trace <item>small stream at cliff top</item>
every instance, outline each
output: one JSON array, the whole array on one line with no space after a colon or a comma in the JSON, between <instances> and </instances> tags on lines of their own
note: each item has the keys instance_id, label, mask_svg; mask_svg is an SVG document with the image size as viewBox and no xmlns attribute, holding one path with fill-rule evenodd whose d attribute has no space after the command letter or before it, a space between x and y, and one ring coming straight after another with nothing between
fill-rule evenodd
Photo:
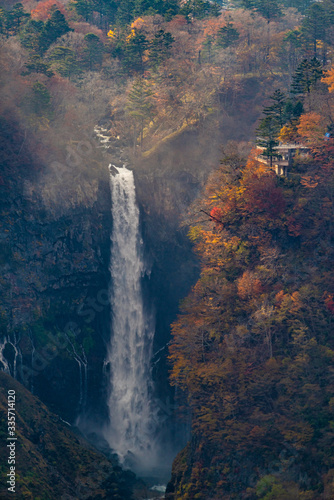
<instances>
[{"instance_id":1,"label":"small stream at cliff top","mask_svg":"<svg viewBox=\"0 0 334 500\"><path fill-rule=\"evenodd\" d=\"M158 424L157 418L158 412L154 404L152 396L153 385L151 375L151 362L154 333L153 322L149 314L145 312L142 287L142 280L146 272L143 256L143 243L140 235L139 222L139 210L137 204L133 172L124 166L119 168L109 165L112 205L112 215L113 225L111 235L110 276L111 274L110 295L112 315L111 334L106 361L110 370L110 389L108 402L109 416L109 425L105 428L104 435L110 446L118 455L122 464L133 469L138 473L145 473L155 468L158 460L158 452L155 440Z\"/></svg>"}]
</instances>

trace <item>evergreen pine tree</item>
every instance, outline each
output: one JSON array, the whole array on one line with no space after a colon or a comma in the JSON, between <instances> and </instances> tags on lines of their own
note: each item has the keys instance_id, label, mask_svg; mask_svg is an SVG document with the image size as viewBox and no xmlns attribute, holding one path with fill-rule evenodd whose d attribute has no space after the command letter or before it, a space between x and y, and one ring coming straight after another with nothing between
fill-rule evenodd
<instances>
[{"instance_id":1,"label":"evergreen pine tree","mask_svg":"<svg viewBox=\"0 0 334 500\"><path fill-rule=\"evenodd\" d=\"M90 19L93 13L94 9L94 2L91 0L76 0L74 6L77 13L84 18L87 23Z\"/></svg>"},{"instance_id":2,"label":"evergreen pine tree","mask_svg":"<svg viewBox=\"0 0 334 500\"><path fill-rule=\"evenodd\" d=\"M270 116L276 119L281 128L285 122L285 117L284 113L286 102L286 95L277 88L272 96L270 96L272 103L270 106L264 108L263 112L266 116Z\"/></svg>"},{"instance_id":3,"label":"evergreen pine tree","mask_svg":"<svg viewBox=\"0 0 334 500\"><path fill-rule=\"evenodd\" d=\"M152 99L153 92L149 87L143 78L137 78L134 83L128 97L128 102L126 109L129 115L134 118L135 129L134 146L135 146L137 138L137 134L138 126L139 125L140 144L142 147L143 137L143 131L146 123L151 119L154 106Z\"/></svg>"},{"instance_id":4,"label":"evergreen pine tree","mask_svg":"<svg viewBox=\"0 0 334 500\"><path fill-rule=\"evenodd\" d=\"M310 93L312 88L323 75L322 64L315 58L309 60L305 59L301 62L296 71L293 77L293 81L291 87L291 93L295 94L299 94Z\"/></svg>"},{"instance_id":5,"label":"evergreen pine tree","mask_svg":"<svg viewBox=\"0 0 334 500\"><path fill-rule=\"evenodd\" d=\"M33 84L32 89L32 94L29 101L29 107L33 113L40 117L49 117L51 111L50 107L51 101L51 96L46 86L38 81Z\"/></svg>"},{"instance_id":6,"label":"evergreen pine tree","mask_svg":"<svg viewBox=\"0 0 334 500\"><path fill-rule=\"evenodd\" d=\"M58 10L54 10L51 15L49 19L45 23L43 31L40 38L40 47L42 52L46 51L55 40L71 30L63 14Z\"/></svg>"},{"instance_id":7,"label":"evergreen pine tree","mask_svg":"<svg viewBox=\"0 0 334 500\"><path fill-rule=\"evenodd\" d=\"M30 19L20 31L19 37L22 45L26 48L38 54L40 53L40 40L43 33L44 27L44 23L40 20Z\"/></svg>"},{"instance_id":8,"label":"evergreen pine tree","mask_svg":"<svg viewBox=\"0 0 334 500\"><path fill-rule=\"evenodd\" d=\"M207 62L211 62L212 51L214 39L212 35L207 35L203 43L203 52L204 58L205 58L209 61Z\"/></svg>"},{"instance_id":9,"label":"evergreen pine tree","mask_svg":"<svg viewBox=\"0 0 334 500\"><path fill-rule=\"evenodd\" d=\"M123 51L123 56L122 63L125 69L130 72L135 72L142 73L144 70L143 56L145 51L148 47L149 43L146 38L145 35L136 30L134 30L128 37L124 46Z\"/></svg>"},{"instance_id":10,"label":"evergreen pine tree","mask_svg":"<svg viewBox=\"0 0 334 500\"><path fill-rule=\"evenodd\" d=\"M76 59L74 51L66 47L58 46L54 48L49 56L49 59L52 63L52 69L58 72L61 76L71 78L72 76L80 74L82 71Z\"/></svg>"},{"instance_id":11,"label":"evergreen pine tree","mask_svg":"<svg viewBox=\"0 0 334 500\"><path fill-rule=\"evenodd\" d=\"M222 46L220 47L226 48L232 45L239 39L239 33L234 27L233 23L229 22L228 21L227 25L222 28L219 29L217 39L217 45Z\"/></svg>"},{"instance_id":12,"label":"evergreen pine tree","mask_svg":"<svg viewBox=\"0 0 334 500\"><path fill-rule=\"evenodd\" d=\"M84 39L86 43L86 47L84 51L84 60L87 67L90 71L95 70L96 66L100 68L102 64L103 56L103 45L98 36L92 33L89 33L85 35Z\"/></svg>"},{"instance_id":13,"label":"evergreen pine tree","mask_svg":"<svg viewBox=\"0 0 334 500\"><path fill-rule=\"evenodd\" d=\"M37 54L33 54L29 59L25 65L26 69L26 70L22 72L22 75L28 75L31 73L37 73L44 74L49 77L52 77L54 74L50 68L50 65L45 61Z\"/></svg>"},{"instance_id":14,"label":"evergreen pine tree","mask_svg":"<svg viewBox=\"0 0 334 500\"><path fill-rule=\"evenodd\" d=\"M12 35L16 35L19 31L22 24L30 18L30 14L26 13L21 3L16 3L10 11L6 12L5 19L6 17L6 23L5 21L7 32Z\"/></svg>"},{"instance_id":15,"label":"evergreen pine tree","mask_svg":"<svg viewBox=\"0 0 334 500\"><path fill-rule=\"evenodd\" d=\"M270 159L270 165L272 168L272 163L273 157L277 156L275 149L278 144L277 138L280 130L280 126L278 120L274 117L269 115L262 119L259 126L257 130L257 138L256 142L259 146L264 148L264 149L262 154Z\"/></svg>"},{"instance_id":16,"label":"evergreen pine tree","mask_svg":"<svg viewBox=\"0 0 334 500\"><path fill-rule=\"evenodd\" d=\"M326 32L328 28L328 18L326 14L326 11L322 3L315 2L310 6L302 23L301 32L304 45L307 51L311 47L309 52L313 53L313 57L316 58L318 54L317 53L317 41L319 40L326 41Z\"/></svg>"},{"instance_id":17,"label":"evergreen pine tree","mask_svg":"<svg viewBox=\"0 0 334 500\"><path fill-rule=\"evenodd\" d=\"M149 57L151 65L154 67L158 66L163 60L169 57L171 49L172 43L173 45L174 39L170 32L166 32L161 28L155 35L150 45L150 52Z\"/></svg>"}]
</instances>

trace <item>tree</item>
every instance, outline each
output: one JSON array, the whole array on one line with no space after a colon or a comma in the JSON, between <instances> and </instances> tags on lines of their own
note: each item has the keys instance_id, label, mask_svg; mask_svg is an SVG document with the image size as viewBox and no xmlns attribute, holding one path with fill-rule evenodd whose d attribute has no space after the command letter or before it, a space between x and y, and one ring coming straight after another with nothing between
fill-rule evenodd
<instances>
[{"instance_id":1,"label":"tree","mask_svg":"<svg viewBox=\"0 0 334 500\"><path fill-rule=\"evenodd\" d=\"M135 147L138 135L138 126L139 128L140 145L142 148L143 138L143 133L146 123L151 120L154 107L152 100L153 93L146 82L143 78L136 78L136 79L128 95L128 102L126 106L127 113L134 119L134 147Z\"/></svg>"},{"instance_id":2,"label":"tree","mask_svg":"<svg viewBox=\"0 0 334 500\"><path fill-rule=\"evenodd\" d=\"M32 19L37 20L41 20L44 22L48 19L49 19L52 14L55 10L59 10L64 16L65 14L65 9L63 4L57 0L44 0L46 1L39 2L36 8L31 11L31 15Z\"/></svg>"},{"instance_id":3,"label":"tree","mask_svg":"<svg viewBox=\"0 0 334 500\"><path fill-rule=\"evenodd\" d=\"M268 23L269 23L276 18L281 17L282 13L281 9L282 3L278 0L242 0L243 5L248 9L254 9L266 19Z\"/></svg>"},{"instance_id":4,"label":"tree","mask_svg":"<svg viewBox=\"0 0 334 500\"><path fill-rule=\"evenodd\" d=\"M41 51L45 52L50 46L53 43L60 37L66 33L72 31L67 22L63 14L58 10L52 12L50 17L45 24L39 40Z\"/></svg>"},{"instance_id":5,"label":"tree","mask_svg":"<svg viewBox=\"0 0 334 500\"><path fill-rule=\"evenodd\" d=\"M234 28L234 24L230 22L228 22L225 26L219 29L217 35L217 45L226 48L232 45L239 40L239 32Z\"/></svg>"},{"instance_id":6,"label":"tree","mask_svg":"<svg viewBox=\"0 0 334 500\"><path fill-rule=\"evenodd\" d=\"M309 142L314 144L320 141L323 141L326 130L325 120L322 116L314 112L304 114L300 117L300 121L297 127L298 134Z\"/></svg>"},{"instance_id":7,"label":"tree","mask_svg":"<svg viewBox=\"0 0 334 500\"><path fill-rule=\"evenodd\" d=\"M214 45L214 38L213 36L208 34L203 42L203 48L204 58L208 57L207 58L207 59L209 63L211 62L213 43Z\"/></svg>"},{"instance_id":8,"label":"tree","mask_svg":"<svg viewBox=\"0 0 334 500\"><path fill-rule=\"evenodd\" d=\"M25 75L33 73L40 73L45 75L49 77L52 77L54 73L52 71L49 64L42 59L39 55L32 55L26 64L26 70L21 74Z\"/></svg>"},{"instance_id":9,"label":"tree","mask_svg":"<svg viewBox=\"0 0 334 500\"><path fill-rule=\"evenodd\" d=\"M2 30L5 30L7 35L14 35L18 34L23 24L30 18L30 14L26 13L21 3L16 3L10 11L6 11L2 10Z\"/></svg>"},{"instance_id":10,"label":"tree","mask_svg":"<svg viewBox=\"0 0 334 500\"><path fill-rule=\"evenodd\" d=\"M37 81L32 86L32 94L29 102L32 112L36 114L37 116L41 117L50 115L51 96L46 86L42 83Z\"/></svg>"},{"instance_id":11,"label":"tree","mask_svg":"<svg viewBox=\"0 0 334 500\"><path fill-rule=\"evenodd\" d=\"M187 0L182 6L180 10L180 14L188 18L192 16L199 19L202 19L211 14L212 9L216 10L216 5L211 3L206 0Z\"/></svg>"},{"instance_id":12,"label":"tree","mask_svg":"<svg viewBox=\"0 0 334 500\"><path fill-rule=\"evenodd\" d=\"M143 59L144 53L148 47L149 43L144 34L138 30L133 28L123 44L121 48L121 61L123 66L127 71L131 72L143 73L144 69L144 64Z\"/></svg>"},{"instance_id":13,"label":"tree","mask_svg":"<svg viewBox=\"0 0 334 500\"><path fill-rule=\"evenodd\" d=\"M322 3L314 2L308 9L305 17L302 24L301 31L303 41L305 46L307 50L312 46L313 56L315 58L317 58L317 44L319 40L326 41L326 32L328 28L329 24L329 19L326 11Z\"/></svg>"},{"instance_id":14,"label":"tree","mask_svg":"<svg viewBox=\"0 0 334 500\"><path fill-rule=\"evenodd\" d=\"M267 116L271 116L273 118L279 123L280 127L282 127L286 120L285 114L286 104L286 95L278 89L269 97L273 104L269 105L263 109L263 113Z\"/></svg>"},{"instance_id":15,"label":"tree","mask_svg":"<svg viewBox=\"0 0 334 500\"><path fill-rule=\"evenodd\" d=\"M95 67L101 68L102 63L103 59L103 53L104 49L101 41L98 36L92 33L88 33L83 37L86 43L86 47L84 50L84 62L89 70L92 71Z\"/></svg>"},{"instance_id":16,"label":"tree","mask_svg":"<svg viewBox=\"0 0 334 500\"><path fill-rule=\"evenodd\" d=\"M174 472L180 478L175 485L175 498L197 498L262 498L273 499L322 498L325 484L332 483L334 456L333 450L332 415L334 406L333 365L333 254L333 201L334 149L330 141L319 146L312 160L311 174L327 167L317 182L280 181L268 168L251 157L232 184L219 171L209 179L205 194L200 203L211 216L204 222L202 212L191 232L201 263L200 278L183 304L181 313L172 326L173 339L170 345L171 381L182 390L192 415L192 440L175 462ZM312 271L304 276L305 260L312 262ZM303 470L302 481L295 473ZM198 200L193 209L198 209Z\"/></svg>"},{"instance_id":17,"label":"tree","mask_svg":"<svg viewBox=\"0 0 334 500\"><path fill-rule=\"evenodd\" d=\"M52 50L48 57L52 64L51 67L62 76L70 79L74 76L80 74L82 70L79 65L75 55L74 51L67 47L57 46L52 49Z\"/></svg>"},{"instance_id":18,"label":"tree","mask_svg":"<svg viewBox=\"0 0 334 500\"><path fill-rule=\"evenodd\" d=\"M278 140L277 139L280 129L278 120L272 116L267 116L261 120L260 124L257 130L258 137L256 143L260 146L264 148L262 155L269 157L270 161L270 165L272 168L272 163L273 157L278 156L275 148L278 144Z\"/></svg>"},{"instance_id":19,"label":"tree","mask_svg":"<svg viewBox=\"0 0 334 500\"><path fill-rule=\"evenodd\" d=\"M43 21L38 20L30 19L21 30L19 35L22 45L26 48L36 53L40 53L40 42L42 34L44 29L44 25Z\"/></svg>"},{"instance_id":20,"label":"tree","mask_svg":"<svg viewBox=\"0 0 334 500\"><path fill-rule=\"evenodd\" d=\"M328 91L333 94L334 90L334 67L333 67L325 73L325 74L321 81L325 83L328 87Z\"/></svg>"},{"instance_id":21,"label":"tree","mask_svg":"<svg viewBox=\"0 0 334 500\"><path fill-rule=\"evenodd\" d=\"M305 59L301 62L296 71L292 82L291 89L291 93L296 94L303 94L307 93L309 96L311 89L315 87L316 83L320 80L323 75L323 71L321 63L315 58L311 59L312 60Z\"/></svg>"},{"instance_id":22,"label":"tree","mask_svg":"<svg viewBox=\"0 0 334 500\"><path fill-rule=\"evenodd\" d=\"M256 10L266 19L268 24L275 19L278 18L282 16L281 3L279 0L255 0L254 5Z\"/></svg>"},{"instance_id":23,"label":"tree","mask_svg":"<svg viewBox=\"0 0 334 500\"><path fill-rule=\"evenodd\" d=\"M284 110L284 115L286 119L286 122L294 123L301 115L304 111L303 103L299 99L293 98L294 99L289 98L288 100L287 98L286 104Z\"/></svg>"},{"instance_id":24,"label":"tree","mask_svg":"<svg viewBox=\"0 0 334 500\"><path fill-rule=\"evenodd\" d=\"M149 58L151 65L155 68L160 65L162 61L169 57L171 53L171 47L175 40L171 33L165 31L162 29L155 33L153 40L150 42Z\"/></svg>"},{"instance_id":25,"label":"tree","mask_svg":"<svg viewBox=\"0 0 334 500\"><path fill-rule=\"evenodd\" d=\"M76 0L74 5L75 7L76 12L81 16L88 22L90 20L94 10L94 4L93 0Z\"/></svg>"},{"instance_id":26,"label":"tree","mask_svg":"<svg viewBox=\"0 0 334 500\"><path fill-rule=\"evenodd\" d=\"M246 8L254 9L267 20L267 42L266 57L269 61L271 43L270 22L282 16L282 5L280 0L242 0Z\"/></svg>"},{"instance_id":27,"label":"tree","mask_svg":"<svg viewBox=\"0 0 334 500\"><path fill-rule=\"evenodd\" d=\"M278 140L284 143L291 143L296 141L298 135L296 126L290 125L287 125L283 126L279 133Z\"/></svg>"}]
</instances>

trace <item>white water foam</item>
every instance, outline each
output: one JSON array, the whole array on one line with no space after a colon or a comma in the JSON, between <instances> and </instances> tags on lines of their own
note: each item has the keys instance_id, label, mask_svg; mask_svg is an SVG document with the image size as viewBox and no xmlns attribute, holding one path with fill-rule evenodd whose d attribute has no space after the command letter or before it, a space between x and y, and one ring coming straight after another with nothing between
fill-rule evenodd
<instances>
[{"instance_id":1,"label":"white water foam","mask_svg":"<svg viewBox=\"0 0 334 500\"><path fill-rule=\"evenodd\" d=\"M156 429L156 414L151 399L152 383L150 365L154 332L150 320L145 316L141 283L145 271L142 253L142 242L139 231L139 210L137 205L133 172L125 167L119 168L110 165L110 186L111 190L113 227L111 237L111 255L110 262L111 284L110 289L112 316L111 337L107 360L110 368L109 425L105 430L105 437L111 446L118 454L122 463L136 470L147 468L155 464L154 434Z\"/></svg>"}]
</instances>

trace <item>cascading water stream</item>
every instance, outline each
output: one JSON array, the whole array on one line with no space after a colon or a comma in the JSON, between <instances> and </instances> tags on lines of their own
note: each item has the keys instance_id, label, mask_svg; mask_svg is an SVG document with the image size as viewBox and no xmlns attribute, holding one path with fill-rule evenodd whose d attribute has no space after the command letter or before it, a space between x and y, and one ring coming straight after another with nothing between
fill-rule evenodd
<instances>
[{"instance_id":1,"label":"cascading water stream","mask_svg":"<svg viewBox=\"0 0 334 500\"><path fill-rule=\"evenodd\" d=\"M145 468L155 463L154 449L155 413L151 399L152 386L150 364L154 331L149 317L145 314L141 282L145 269L142 252L142 243L139 231L139 210L137 206L133 173L125 167L121 168L110 166L110 183L112 202L113 227L111 237L111 257L110 262L111 284L110 290L112 314L111 337L107 361L110 367L109 425L105 432L105 436L111 446L118 454L122 462L136 468Z\"/></svg>"}]
</instances>

